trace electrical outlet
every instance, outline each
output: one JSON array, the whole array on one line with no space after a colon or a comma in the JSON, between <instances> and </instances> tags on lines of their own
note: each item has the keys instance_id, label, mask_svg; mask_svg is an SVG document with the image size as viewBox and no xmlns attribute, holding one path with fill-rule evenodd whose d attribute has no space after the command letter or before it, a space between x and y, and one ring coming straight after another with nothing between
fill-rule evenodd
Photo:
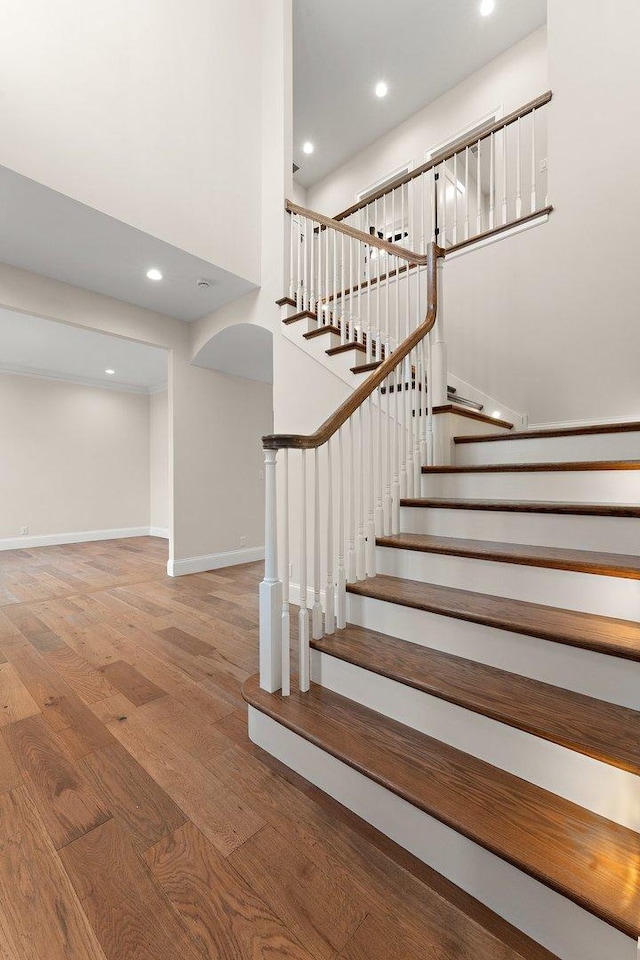
<instances>
[{"instance_id":1,"label":"electrical outlet","mask_svg":"<svg viewBox=\"0 0 640 960\"><path fill-rule=\"evenodd\" d=\"M21 529L21 535L28 535L29 533L29 527L27 526L22 526Z\"/></svg>"},{"instance_id":2,"label":"electrical outlet","mask_svg":"<svg viewBox=\"0 0 640 960\"><path fill-rule=\"evenodd\" d=\"M262 481L263 479L264 481L264 471L260 470L258 474L258 479Z\"/></svg>"},{"instance_id":3,"label":"electrical outlet","mask_svg":"<svg viewBox=\"0 0 640 960\"><path fill-rule=\"evenodd\" d=\"M240 539L240 546L246 546L246 536L241 536Z\"/></svg>"},{"instance_id":4,"label":"electrical outlet","mask_svg":"<svg viewBox=\"0 0 640 960\"><path fill-rule=\"evenodd\" d=\"M540 171L542 172L546 172L547 170L547 158L543 158L540 163Z\"/></svg>"}]
</instances>

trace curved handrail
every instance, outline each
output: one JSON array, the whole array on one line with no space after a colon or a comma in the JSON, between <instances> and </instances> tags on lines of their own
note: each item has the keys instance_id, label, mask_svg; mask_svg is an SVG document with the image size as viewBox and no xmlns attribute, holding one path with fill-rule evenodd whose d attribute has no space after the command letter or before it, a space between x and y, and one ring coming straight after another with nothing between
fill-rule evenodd
<instances>
[{"instance_id":1,"label":"curved handrail","mask_svg":"<svg viewBox=\"0 0 640 960\"><path fill-rule=\"evenodd\" d=\"M263 437L263 449L293 448L298 449L314 449L327 442L386 378L410 353L434 326L437 314L437 260L445 255L444 251L431 241L425 255L420 255L420 262L427 265L427 310L425 319L367 378L312 435L271 435ZM333 222L328 218L322 218L328 221L328 226L333 226ZM362 236L368 239L368 234L362 233ZM394 247L393 243L385 245L389 247ZM314 219L320 215L313 214Z\"/></svg>"},{"instance_id":2,"label":"curved handrail","mask_svg":"<svg viewBox=\"0 0 640 960\"><path fill-rule=\"evenodd\" d=\"M380 238L374 234L370 234L298 205L287 199L285 205L286 210L312 220L316 223L348 236L359 241L378 248L409 262L421 265L427 265L427 254L419 254Z\"/></svg>"}]
</instances>

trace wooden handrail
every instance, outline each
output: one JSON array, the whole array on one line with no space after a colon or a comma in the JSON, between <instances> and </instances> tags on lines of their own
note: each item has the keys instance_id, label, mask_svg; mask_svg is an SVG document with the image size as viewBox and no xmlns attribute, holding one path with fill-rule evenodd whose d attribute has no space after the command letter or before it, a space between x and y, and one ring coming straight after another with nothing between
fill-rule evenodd
<instances>
[{"instance_id":1,"label":"wooden handrail","mask_svg":"<svg viewBox=\"0 0 640 960\"><path fill-rule=\"evenodd\" d=\"M264 449L279 449L283 448L312 449L319 447L329 440L396 367L400 364L430 331L433 327L437 316L437 260L445 255L445 251L431 241L424 257L427 268L427 310L424 322L413 331L367 378L320 427L315 433L308 435L270 435L262 438Z\"/></svg>"},{"instance_id":2,"label":"wooden handrail","mask_svg":"<svg viewBox=\"0 0 640 960\"><path fill-rule=\"evenodd\" d=\"M464 150L487 138L548 103L552 98L552 91L548 91L504 117L496 121L479 134L470 136L454 144L448 149L438 154L419 166L386 185L350 207L335 215L334 221L341 221L398 188L453 157Z\"/></svg>"},{"instance_id":3,"label":"wooden handrail","mask_svg":"<svg viewBox=\"0 0 640 960\"><path fill-rule=\"evenodd\" d=\"M286 200L285 207L287 211L309 219L322 226L327 227L359 241L378 248L411 263L422 265L426 265L428 261L428 254L418 254L400 246L382 239L375 235L362 231L319 213L300 206L289 200Z\"/></svg>"}]
</instances>

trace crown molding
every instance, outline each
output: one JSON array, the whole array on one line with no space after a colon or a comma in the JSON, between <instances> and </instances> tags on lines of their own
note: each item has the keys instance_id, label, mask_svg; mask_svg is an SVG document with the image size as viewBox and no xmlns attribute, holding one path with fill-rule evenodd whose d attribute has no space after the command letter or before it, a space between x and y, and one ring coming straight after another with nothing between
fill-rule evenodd
<instances>
[{"instance_id":1,"label":"crown molding","mask_svg":"<svg viewBox=\"0 0 640 960\"><path fill-rule=\"evenodd\" d=\"M31 368L15 364L0 362L0 373L22 376L40 379L73 383L78 385L118 392L124 392L142 395L149 395L153 393L159 393L167 389L167 384L157 384L150 387L125 383L115 380L107 382L100 379L81 377L70 374L63 374L50 370L35 368Z\"/></svg>"}]
</instances>

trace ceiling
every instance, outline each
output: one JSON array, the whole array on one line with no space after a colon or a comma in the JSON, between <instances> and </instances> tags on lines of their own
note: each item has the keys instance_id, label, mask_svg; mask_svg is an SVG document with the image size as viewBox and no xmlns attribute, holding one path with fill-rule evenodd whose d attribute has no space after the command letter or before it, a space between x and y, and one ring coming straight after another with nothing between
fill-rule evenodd
<instances>
[{"instance_id":1,"label":"ceiling","mask_svg":"<svg viewBox=\"0 0 640 960\"><path fill-rule=\"evenodd\" d=\"M162 349L66 324L18 313L0 308L0 371L18 372L98 386L143 393L154 391L164 386L167 380L167 353ZM113 369L116 373L112 376L105 373L105 369Z\"/></svg>"},{"instance_id":2,"label":"ceiling","mask_svg":"<svg viewBox=\"0 0 640 960\"><path fill-rule=\"evenodd\" d=\"M0 233L0 261L90 290L185 321L195 320L255 288L250 282L6 168L0 166L0 210L2 214L2 229ZM159 268L164 278L156 282L147 279L146 272L151 267ZM210 280L207 290L196 286L199 279Z\"/></svg>"},{"instance_id":3,"label":"ceiling","mask_svg":"<svg viewBox=\"0 0 640 960\"><path fill-rule=\"evenodd\" d=\"M300 169L294 178L305 187L310 187L362 149L457 84L546 22L546 0L496 0L495 11L488 17L479 16L480 0L402 0L392 4L384 0L294 0L294 159ZM374 95L374 86L380 79L386 82L390 91L383 100ZM316 147L309 157L302 152L302 144L309 139Z\"/></svg>"}]
</instances>

